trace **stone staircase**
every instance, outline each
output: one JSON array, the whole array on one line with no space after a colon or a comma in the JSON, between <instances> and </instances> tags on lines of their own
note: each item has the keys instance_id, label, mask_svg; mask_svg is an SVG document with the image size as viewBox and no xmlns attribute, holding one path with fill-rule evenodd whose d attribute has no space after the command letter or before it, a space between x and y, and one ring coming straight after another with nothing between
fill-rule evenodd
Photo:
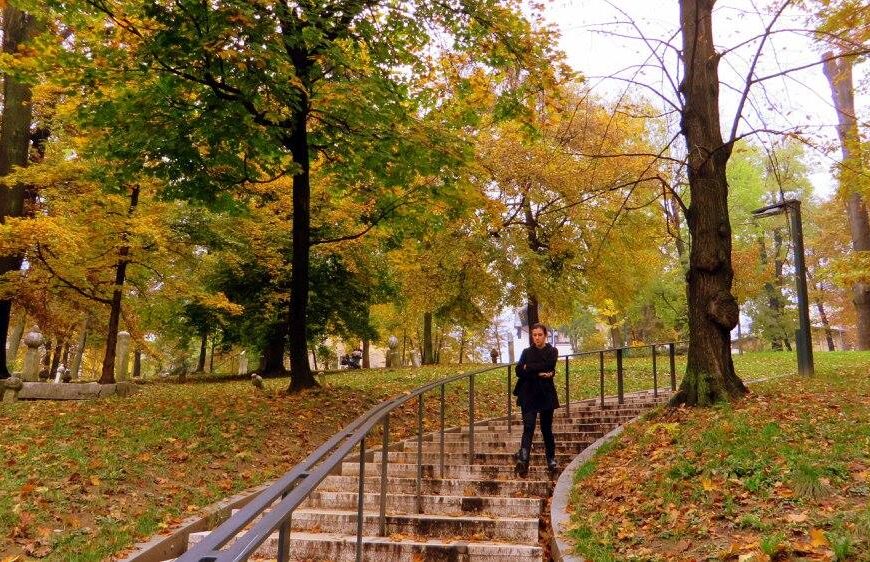
<instances>
[{"instance_id":1,"label":"stone staircase","mask_svg":"<svg viewBox=\"0 0 870 562\"><path fill-rule=\"evenodd\" d=\"M417 437L392 444L388 453L385 536L378 536L381 477L381 455L379 450L365 466L362 560L416 561L542 561L547 553L539 541L545 520L545 504L552 491L552 480L546 469L540 433L536 432L528 475L521 479L514 474L514 453L518 450L522 427L515 414L510 434L504 418L474 424L475 462L468 463L468 427L455 428L445 433L443 477L440 470L440 441L438 433L424 435L422 451L422 490L420 500L416 497ZM343 462L339 474L328 475L301 506L293 512L290 539L290 560L333 561L355 560L356 543L359 461ZM569 416L563 407L554 414L558 466L564 468L573 457L609 431L666 398L663 392L655 400L650 392L626 396L624 405L608 399L603 409L597 401L573 402ZM275 532L257 551L253 559L276 559L278 538ZM188 549L201 540L208 532L190 534Z\"/></svg>"}]
</instances>

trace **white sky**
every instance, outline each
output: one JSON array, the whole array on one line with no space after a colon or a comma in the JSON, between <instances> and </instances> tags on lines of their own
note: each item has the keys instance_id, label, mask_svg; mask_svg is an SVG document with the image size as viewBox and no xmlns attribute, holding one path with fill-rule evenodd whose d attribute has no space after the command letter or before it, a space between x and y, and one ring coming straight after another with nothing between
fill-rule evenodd
<instances>
[{"instance_id":1,"label":"white sky","mask_svg":"<svg viewBox=\"0 0 870 562\"><path fill-rule=\"evenodd\" d=\"M643 62L651 53L643 42L614 36L606 31L637 35L630 25L611 25L617 21L628 22L628 15L649 38L668 39L678 28L678 1L616 0L612 4L604 0L551 0L545 7L544 15L549 22L557 25L561 32L561 46L573 67L588 77L588 82L601 94L613 98L626 90L627 83L601 78ZM820 64L811 68L766 81L764 89L756 86L750 97L756 108L744 113L756 128L763 122L770 128L780 129L799 126L817 142L828 146L829 152L811 151L809 161L816 171L811 177L817 196L830 197L836 186L830 167L840 158L834 126L837 121L830 97L830 90ZM771 19L766 0L720 0L716 6L714 28L718 50L736 45L760 33ZM771 36L756 71L756 76L764 76L820 60L822 48L806 34L788 32ZM757 42L729 53L720 63L720 80L742 90L749 64L757 48ZM723 135L728 136L740 94L724 85L720 87ZM647 69L635 78L673 97L672 90L662 72ZM806 14L793 9L780 17L775 29L807 29ZM857 113L866 130L870 101L866 95L856 97ZM855 69L855 84L868 80L866 63ZM676 59L674 54L666 62L676 80ZM654 100L656 95L637 86L628 86ZM634 71L626 71L622 75L629 78ZM741 131L749 130L749 125L741 124ZM681 44L678 35L674 43Z\"/></svg>"}]
</instances>

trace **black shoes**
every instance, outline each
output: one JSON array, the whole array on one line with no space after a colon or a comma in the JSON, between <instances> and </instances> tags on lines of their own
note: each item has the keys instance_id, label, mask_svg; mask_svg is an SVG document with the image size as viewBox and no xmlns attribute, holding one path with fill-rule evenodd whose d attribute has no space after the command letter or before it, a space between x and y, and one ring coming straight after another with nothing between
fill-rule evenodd
<instances>
[{"instance_id":1,"label":"black shoes","mask_svg":"<svg viewBox=\"0 0 870 562\"><path fill-rule=\"evenodd\" d=\"M529 449L521 448L519 452L515 454L516 461L516 465L515 470L519 476L524 477L528 474L529 462Z\"/></svg>"},{"instance_id":2,"label":"black shoes","mask_svg":"<svg viewBox=\"0 0 870 562\"><path fill-rule=\"evenodd\" d=\"M547 460L547 467L550 477L553 478L557 475L558 466L556 461L554 457L549 457Z\"/></svg>"}]
</instances>

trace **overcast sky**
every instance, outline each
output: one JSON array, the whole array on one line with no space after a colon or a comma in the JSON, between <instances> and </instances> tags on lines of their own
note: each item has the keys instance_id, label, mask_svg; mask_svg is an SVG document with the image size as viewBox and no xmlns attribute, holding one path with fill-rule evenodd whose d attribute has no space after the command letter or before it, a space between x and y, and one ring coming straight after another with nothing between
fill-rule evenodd
<instances>
[{"instance_id":1,"label":"overcast sky","mask_svg":"<svg viewBox=\"0 0 870 562\"><path fill-rule=\"evenodd\" d=\"M643 62L651 53L642 41L618 37L609 32L638 35L629 24L612 25L617 22L628 22L628 15L649 38L668 39L678 28L678 1L621 0L610 3L604 0L553 0L546 4L545 17L562 31L561 46L573 67L588 77L588 82L603 95L613 98L625 90L626 82L602 78ZM753 106L745 113L755 128L763 124L778 129L799 126L817 141L837 150L827 154L817 151L811 153L810 162L816 170L811 178L818 196L829 197L835 189L835 183L829 167L840 157L835 132L836 117L831 101L829 87L819 64L811 68L766 81L764 88L754 88L750 101ZM736 0L719 0L713 21L718 50L729 48L760 34L771 18L764 1ZM823 49L808 35L796 32L784 32L771 35L757 69L756 76L764 76L818 61ZM753 42L728 54L720 64L720 79L738 90L742 90L749 64L759 43ZM728 135L740 95L725 84L721 89L722 125ZM666 94L673 91L662 71L647 69L635 78ZM795 10L785 13L778 21L776 29L807 29L806 15ZM858 117L866 128L870 101L860 94L856 100ZM855 82L867 81L867 63L856 68ZM676 57L672 54L665 64L675 77ZM631 77L635 70L627 70L621 76ZM741 130L746 132L751 126L742 122ZM648 90L645 94L654 100L657 95ZM673 44L680 46L678 35ZM634 85L634 92L643 90Z\"/></svg>"}]
</instances>

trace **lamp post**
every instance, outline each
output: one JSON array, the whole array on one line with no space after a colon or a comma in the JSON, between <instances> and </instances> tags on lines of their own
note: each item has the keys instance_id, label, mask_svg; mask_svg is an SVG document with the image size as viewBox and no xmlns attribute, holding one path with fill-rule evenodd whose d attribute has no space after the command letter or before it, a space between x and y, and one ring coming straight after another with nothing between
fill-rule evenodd
<instances>
[{"instance_id":1,"label":"lamp post","mask_svg":"<svg viewBox=\"0 0 870 562\"><path fill-rule=\"evenodd\" d=\"M789 217L790 233L794 246L796 288L798 304L799 329L796 334L796 346L798 361L798 370L801 375L812 376L814 372L812 342L809 314L809 304L806 277L805 254L804 249L800 206L801 202L797 200L788 200L758 209L752 212L753 217L762 218L787 213Z\"/></svg>"}]
</instances>

